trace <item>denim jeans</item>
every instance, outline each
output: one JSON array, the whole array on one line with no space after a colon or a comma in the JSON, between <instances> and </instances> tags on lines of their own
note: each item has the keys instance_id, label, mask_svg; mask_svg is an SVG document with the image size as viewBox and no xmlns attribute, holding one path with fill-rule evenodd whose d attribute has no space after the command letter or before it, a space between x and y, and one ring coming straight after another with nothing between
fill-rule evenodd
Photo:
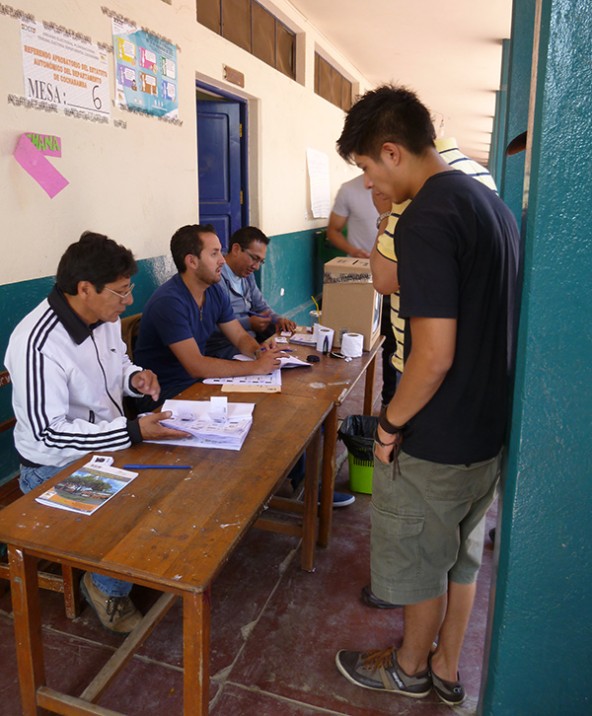
<instances>
[{"instance_id":1,"label":"denim jeans","mask_svg":"<svg viewBox=\"0 0 592 716\"><path fill-rule=\"evenodd\" d=\"M19 483L21 490L25 494L48 480L62 470L69 466L67 465L59 467L50 466L28 467L21 465ZM127 582L98 574L92 573L91 577L94 584L97 588L110 597L114 597L127 596L130 592L133 585Z\"/></svg>"}]
</instances>

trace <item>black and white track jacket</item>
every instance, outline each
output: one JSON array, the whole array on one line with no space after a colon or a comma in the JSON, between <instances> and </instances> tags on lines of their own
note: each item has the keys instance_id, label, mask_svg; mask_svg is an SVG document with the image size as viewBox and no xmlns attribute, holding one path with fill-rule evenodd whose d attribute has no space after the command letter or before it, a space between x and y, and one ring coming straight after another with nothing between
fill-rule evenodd
<instances>
[{"instance_id":1,"label":"black and white track jacket","mask_svg":"<svg viewBox=\"0 0 592 716\"><path fill-rule=\"evenodd\" d=\"M5 358L5 364L10 374L13 387L13 407L17 422L14 431L15 445L23 463L32 466L41 465L62 466L89 453L122 449L142 440L138 422L124 417L122 395L139 396L131 387L130 378L140 369L129 361L121 334L120 321L87 326L70 307L62 293L55 287L50 295L18 324L11 336Z\"/></svg>"}]
</instances>

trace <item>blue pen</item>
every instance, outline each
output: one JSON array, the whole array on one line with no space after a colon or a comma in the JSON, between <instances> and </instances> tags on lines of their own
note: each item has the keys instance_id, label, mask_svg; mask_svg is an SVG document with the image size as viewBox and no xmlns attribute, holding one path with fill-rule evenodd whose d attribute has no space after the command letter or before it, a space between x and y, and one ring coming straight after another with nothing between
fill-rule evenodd
<instances>
[{"instance_id":1,"label":"blue pen","mask_svg":"<svg viewBox=\"0 0 592 716\"><path fill-rule=\"evenodd\" d=\"M142 469L190 469L193 467L190 465L180 465L158 464L127 464L122 466L125 469L135 470Z\"/></svg>"}]
</instances>

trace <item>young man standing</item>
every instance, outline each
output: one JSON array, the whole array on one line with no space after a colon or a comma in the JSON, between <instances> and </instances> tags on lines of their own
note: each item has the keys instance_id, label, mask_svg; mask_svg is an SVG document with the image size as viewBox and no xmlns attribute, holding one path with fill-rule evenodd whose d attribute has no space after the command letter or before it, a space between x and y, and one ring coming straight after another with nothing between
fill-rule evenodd
<instances>
[{"instance_id":1,"label":"young man standing","mask_svg":"<svg viewBox=\"0 0 592 716\"><path fill-rule=\"evenodd\" d=\"M400 287L400 314L406 319L405 368L397 392L381 416L375 442L371 554L372 588L379 599L404 606L404 633L401 647L375 652L339 651L335 660L344 677L359 686L422 698L433 688L446 704L459 704L465 697L458 670L462 644L472 608L482 551L485 514L495 494L506 423L513 308L518 256L518 231L512 214L495 193L466 174L451 168L435 149L433 128L428 110L406 89L383 86L364 95L348 114L337 146L342 157L353 161L365 172L366 184L399 203L412 199L396 226L395 241Z\"/></svg>"},{"instance_id":2,"label":"young man standing","mask_svg":"<svg viewBox=\"0 0 592 716\"><path fill-rule=\"evenodd\" d=\"M253 337L247 333L234 316L228 295L220 285L224 262L220 242L212 225L187 225L176 231L171 240L171 251L178 273L159 287L146 304L142 316L139 334L134 353L137 359L153 369L159 376L161 387L160 401L174 396L201 378L267 374L279 366L280 348L270 344L263 349ZM206 342L217 327L238 352L256 359L248 362L209 357L205 355Z\"/></svg>"}]
</instances>

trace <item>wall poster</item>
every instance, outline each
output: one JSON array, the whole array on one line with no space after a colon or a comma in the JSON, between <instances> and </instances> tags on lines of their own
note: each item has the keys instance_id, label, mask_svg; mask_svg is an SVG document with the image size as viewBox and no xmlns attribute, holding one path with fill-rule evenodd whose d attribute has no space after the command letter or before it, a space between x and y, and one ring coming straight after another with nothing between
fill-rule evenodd
<instances>
[{"instance_id":1,"label":"wall poster","mask_svg":"<svg viewBox=\"0 0 592 716\"><path fill-rule=\"evenodd\" d=\"M177 73L177 50L176 46L157 36L113 18L113 40L116 65L116 101L119 107L139 110L159 117L178 118Z\"/></svg>"},{"instance_id":2,"label":"wall poster","mask_svg":"<svg viewBox=\"0 0 592 716\"><path fill-rule=\"evenodd\" d=\"M50 104L66 111L80 111L104 117L106 122L110 115L110 100L107 53L92 42L77 38L45 26L42 22L22 21L21 26L21 35L25 92L27 98Z\"/></svg>"}]
</instances>

